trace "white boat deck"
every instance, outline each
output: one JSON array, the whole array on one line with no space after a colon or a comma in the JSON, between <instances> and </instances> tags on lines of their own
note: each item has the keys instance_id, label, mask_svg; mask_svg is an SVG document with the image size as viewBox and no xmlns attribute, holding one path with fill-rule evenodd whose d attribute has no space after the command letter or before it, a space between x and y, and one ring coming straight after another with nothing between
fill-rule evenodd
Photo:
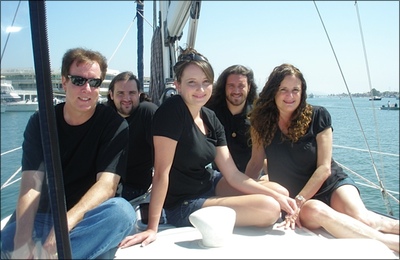
<instances>
[{"instance_id":1,"label":"white boat deck","mask_svg":"<svg viewBox=\"0 0 400 260\"><path fill-rule=\"evenodd\" d=\"M294 230L278 227L279 222L272 226L267 228L245 227L237 227L233 229L233 233L226 242L224 246L212 248L203 246L202 241L202 235L198 229L194 227L177 228L167 224L160 224L156 241L143 248L139 244L123 249L119 249L115 252L114 259L399 259L399 254L391 250L381 242L371 239L336 239L323 229L312 231L305 228L298 228ZM140 209L136 204L135 209L137 216L136 230L145 230L146 226L141 222ZM138 198L142 202L149 202L149 196L145 194L144 198ZM1 221L2 229L9 216Z\"/></svg>"},{"instance_id":2,"label":"white boat deck","mask_svg":"<svg viewBox=\"0 0 400 260\"><path fill-rule=\"evenodd\" d=\"M202 245L202 235L195 227L174 228L158 231L157 240L145 247L137 245L124 249L118 249L115 255L115 259L227 259L399 259L399 255L386 247L383 243L370 239L338 239L334 238L324 231L316 233L310 231L304 228L297 228L294 230L286 230L275 225L268 228L235 228L232 235L223 247L215 248L207 248Z\"/></svg>"}]
</instances>

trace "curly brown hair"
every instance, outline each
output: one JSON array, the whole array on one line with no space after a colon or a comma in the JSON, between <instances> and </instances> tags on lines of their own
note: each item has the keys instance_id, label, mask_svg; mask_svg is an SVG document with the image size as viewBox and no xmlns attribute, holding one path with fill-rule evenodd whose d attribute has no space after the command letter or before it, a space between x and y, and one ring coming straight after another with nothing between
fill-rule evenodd
<instances>
[{"instance_id":1,"label":"curly brown hair","mask_svg":"<svg viewBox=\"0 0 400 260\"><path fill-rule=\"evenodd\" d=\"M251 124L252 142L260 144L267 147L271 142L278 128L279 112L275 102L275 97L279 89L281 83L286 76L293 75L299 79L300 79L302 88L300 104L294 112L292 116L290 125L288 129L288 133L286 137L282 136L282 138L287 138L293 142L297 142L306 132L311 121L312 111L312 106L306 102L307 94L306 95L307 85L303 75L298 68L290 64L284 63L274 68L258 97L254 102L253 109L249 115Z\"/></svg>"}]
</instances>

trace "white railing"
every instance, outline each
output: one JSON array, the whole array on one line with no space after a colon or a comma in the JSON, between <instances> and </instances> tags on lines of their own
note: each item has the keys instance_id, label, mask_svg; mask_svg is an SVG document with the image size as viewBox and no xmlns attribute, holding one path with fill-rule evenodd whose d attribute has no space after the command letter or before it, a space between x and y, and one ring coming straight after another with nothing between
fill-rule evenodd
<instances>
[{"instance_id":1,"label":"white railing","mask_svg":"<svg viewBox=\"0 0 400 260\"><path fill-rule=\"evenodd\" d=\"M399 196L399 191L388 190L380 186L369 180L362 175L352 170L339 162L337 162L346 172L351 174L362 180L364 182L355 181L358 185L378 190L385 193L398 204L400 203L398 198ZM21 166L1 185L1 190L19 181L22 177L18 174L21 172ZM354 150L362 152L368 152L368 150L336 145L332 146L338 148ZM390 156L399 157L399 154L386 153L374 151L370 151L371 153L375 153L383 155ZM22 148L23 147L18 147L2 153L1 152L1 157L7 154L12 153ZM144 196L137 199L144 202L150 194L150 190L149 192L143 195ZM134 200L131 204L134 206L138 204L138 201Z\"/></svg>"}]
</instances>

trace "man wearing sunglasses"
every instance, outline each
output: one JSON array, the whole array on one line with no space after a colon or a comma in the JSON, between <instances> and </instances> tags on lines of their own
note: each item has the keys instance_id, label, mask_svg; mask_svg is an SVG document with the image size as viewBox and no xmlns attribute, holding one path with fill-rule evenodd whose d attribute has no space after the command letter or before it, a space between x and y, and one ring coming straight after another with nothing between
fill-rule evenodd
<instances>
[{"instance_id":1,"label":"man wearing sunglasses","mask_svg":"<svg viewBox=\"0 0 400 260\"><path fill-rule=\"evenodd\" d=\"M106 58L98 52L79 48L67 50L62 60L62 85L66 95L66 101L55 106L55 111L66 206L68 229L73 259L112 258L119 242L134 229L135 212L132 206L124 199L115 197L116 189L121 177L126 170L129 135L127 122L116 113L112 108L98 103L99 89L107 70ZM48 191L45 175L43 150L40 129L39 115L36 111L31 117L24 132L22 163L22 178L16 212L2 232L2 256L21 259L42 258L57 258L55 235L49 205Z\"/></svg>"}]
</instances>

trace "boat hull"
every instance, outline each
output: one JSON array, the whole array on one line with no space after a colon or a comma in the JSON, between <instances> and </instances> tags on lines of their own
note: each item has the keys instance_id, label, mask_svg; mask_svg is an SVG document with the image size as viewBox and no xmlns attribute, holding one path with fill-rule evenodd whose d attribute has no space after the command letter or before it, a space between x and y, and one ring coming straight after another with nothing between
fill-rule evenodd
<instances>
[{"instance_id":1,"label":"boat hull","mask_svg":"<svg viewBox=\"0 0 400 260\"><path fill-rule=\"evenodd\" d=\"M18 102L10 102L6 104L5 112L33 112L38 110L38 102L29 102L22 101Z\"/></svg>"},{"instance_id":2,"label":"boat hull","mask_svg":"<svg viewBox=\"0 0 400 260\"><path fill-rule=\"evenodd\" d=\"M383 106L379 108L382 110L399 110L399 107L387 107Z\"/></svg>"},{"instance_id":3,"label":"boat hull","mask_svg":"<svg viewBox=\"0 0 400 260\"><path fill-rule=\"evenodd\" d=\"M382 97L375 96L368 99L371 101L377 101L382 100Z\"/></svg>"}]
</instances>

